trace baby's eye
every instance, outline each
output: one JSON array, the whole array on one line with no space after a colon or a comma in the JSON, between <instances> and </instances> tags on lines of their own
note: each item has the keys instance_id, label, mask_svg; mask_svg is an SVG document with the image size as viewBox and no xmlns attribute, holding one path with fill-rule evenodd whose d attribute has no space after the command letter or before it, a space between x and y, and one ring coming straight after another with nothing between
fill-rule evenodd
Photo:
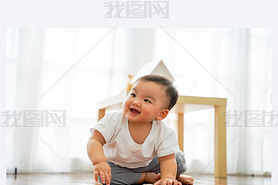
<instances>
[{"instance_id":1,"label":"baby's eye","mask_svg":"<svg viewBox=\"0 0 278 185\"><path fill-rule=\"evenodd\" d=\"M135 97L137 96L133 93L131 93L130 96Z\"/></svg>"},{"instance_id":2,"label":"baby's eye","mask_svg":"<svg viewBox=\"0 0 278 185\"><path fill-rule=\"evenodd\" d=\"M147 99L144 99L145 102L150 103L152 102Z\"/></svg>"}]
</instances>

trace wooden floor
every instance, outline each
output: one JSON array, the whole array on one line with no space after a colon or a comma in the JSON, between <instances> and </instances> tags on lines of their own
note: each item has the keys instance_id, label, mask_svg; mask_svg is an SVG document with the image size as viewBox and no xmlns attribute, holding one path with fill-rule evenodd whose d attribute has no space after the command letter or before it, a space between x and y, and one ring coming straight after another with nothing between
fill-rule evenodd
<instances>
[{"instance_id":1,"label":"wooden floor","mask_svg":"<svg viewBox=\"0 0 278 185\"><path fill-rule=\"evenodd\" d=\"M83 173L81 174L17 174L16 176L12 174L7 175L7 185L77 185L98 184L93 179L93 175L88 173ZM261 177L241 176L229 176L227 179L223 178L214 178L213 176L205 175L192 175L195 179L195 185L271 185L271 177Z\"/></svg>"}]
</instances>

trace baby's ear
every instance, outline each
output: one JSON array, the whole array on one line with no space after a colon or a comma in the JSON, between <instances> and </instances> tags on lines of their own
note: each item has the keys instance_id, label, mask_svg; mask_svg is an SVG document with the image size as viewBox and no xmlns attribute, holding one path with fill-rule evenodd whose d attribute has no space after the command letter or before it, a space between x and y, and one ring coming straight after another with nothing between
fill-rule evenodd
<instances>
[{"instance_id":1,"label":"baby's ear","mask_svg":"<svg viewBox=\"0 0 278 185\"><path fill-rule=\"evenodd\" d=\"M158 115L156 119L159 120L164 120L162 119L166 118L167 114L168 116L169 110L167 109L163 109Z\"/></svg>"}]
</instances>

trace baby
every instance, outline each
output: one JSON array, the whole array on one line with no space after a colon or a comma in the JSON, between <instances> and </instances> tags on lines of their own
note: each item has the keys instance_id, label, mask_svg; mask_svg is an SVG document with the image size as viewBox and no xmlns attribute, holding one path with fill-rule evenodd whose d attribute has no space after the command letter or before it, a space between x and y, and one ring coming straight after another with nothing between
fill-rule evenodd
<instances>
[{"instance_id":1,"label":"baby","mask_svg":"<svg viewBox=\"0 0 278 185\"><path fill-rule=\"evenodd\" d=\"M107 114L99 122L94 129L90 129L92 134L88 142L87 147L88 155L94 166L94 173L96 182L99 179L103 184L112 185L134 184L153 183L156 185L170 185L193 184L194 180L192 177L181 174L187 170L184 155L179 149L176 138L175 132L164 123L163 120L176 103L178 98L178 93L171 81L164 77L159 75L146 75L137 80L130 91L123 104L123 109L119 111Z\"/></svg>"}]
</instances>

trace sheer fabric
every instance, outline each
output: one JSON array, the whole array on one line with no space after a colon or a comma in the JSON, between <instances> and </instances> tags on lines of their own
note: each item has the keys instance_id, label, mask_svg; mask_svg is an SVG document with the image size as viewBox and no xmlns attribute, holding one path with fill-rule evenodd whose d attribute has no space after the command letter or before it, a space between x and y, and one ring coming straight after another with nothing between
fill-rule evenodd
<instances>
[{"instance_id":1,"label":"sheer fabric","mask_svg":"<svg viewBox=\"0 0 278 185\"><path fill-rule=\"evenodd\" d=\"M89 130L97 121L97 115L96 102L119 93L125 89L128 81L128 74L134 75L144 64L156 59L163 59L176 81L176 85L180 94L194 96L221 97L227 98L227 111L227 155L228 173L255 174L269 173L271 169L271 126L263 124L268 120L263 120L271 110L271 32L266 29L123 29L99 29L8 29L7 37L7 110L13 110L17 116L17 126L10 124L7 130L8 172L17 167L20 172L66 172L91 170L92 166L87 156L86 149L87 140L90 134ZM214 155L214 128L213 107L204 107L197 112L194 107L189 107L185 117L185 152L189 171L193 173L213 173ZM63 128L56 125L25 127L23 113L27 110L42 110L49 111L66 110L66 124ZM166 120L174 127L175 115L171 114ZM262 117L255 120L249 120L248 116L250 112ZM240 119L235 120L235 116L243 115Z\"/></svg>"}]
</instances>

